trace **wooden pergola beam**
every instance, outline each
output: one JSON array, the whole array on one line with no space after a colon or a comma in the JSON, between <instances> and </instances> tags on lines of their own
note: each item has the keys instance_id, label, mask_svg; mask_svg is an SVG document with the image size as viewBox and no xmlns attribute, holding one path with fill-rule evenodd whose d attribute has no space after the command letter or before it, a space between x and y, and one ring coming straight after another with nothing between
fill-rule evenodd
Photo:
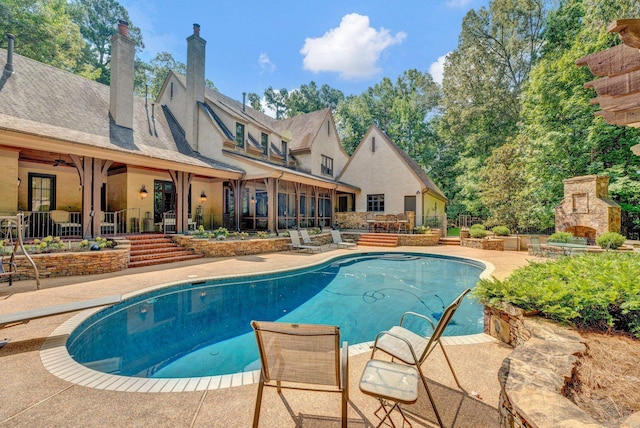
<instances>
[{"instance_id":1,"label":"wooden pergola beam","mask_svg":"<svg viewBox=\"0 0 640 428\"><path fill-rule=\"evenodd\" d=\"M608 27L608 32L617 32L625 45L633 48L640 49L640 19L621 19L615 21Z\"/></svg>"}]
</instances>

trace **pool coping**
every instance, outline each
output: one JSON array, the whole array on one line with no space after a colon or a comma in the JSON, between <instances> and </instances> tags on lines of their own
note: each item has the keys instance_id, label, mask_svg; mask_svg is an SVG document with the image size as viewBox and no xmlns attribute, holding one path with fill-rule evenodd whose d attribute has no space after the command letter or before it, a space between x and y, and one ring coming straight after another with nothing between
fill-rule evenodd
<instances>
[{"instance_id":1,"label":"pool coping","mask_svg":"<svg viewBox=\"0 0 640 428\"><path fill-rule=\"evenodd\" d=\"M143 378L110 374L91 369L75 361L68 352L66 345L67 340L71 334L83 321L104 308L100 307L86 310L75 315L55 329L45 340L40 351L40 358L43 365L54 376L74 384L101 390L124 392L155 393L164 392L189 392L220 389L258 383L260 375L260 370L213 376L184 378ZM484 333L470 335L442 337L442 345L470 345L495 342L496 339ZM189 283L183 280L154 286L126 294L123 299L128 299L154 290ZM483 260L468 257L450 256L454 258L468 260L483 264L485 268L480 275L481 279L489 278L495 269L494 265ZM349 357L370 351L373 341L349 345ZM285 272L310 267L324 263L337 257L327 257L315 263L290 269L268 271L262 274ZM241 277L247 275L234 275L214 276L207 278L199 278L199 280L217 279Z\"/></svg>"}]
</instances>

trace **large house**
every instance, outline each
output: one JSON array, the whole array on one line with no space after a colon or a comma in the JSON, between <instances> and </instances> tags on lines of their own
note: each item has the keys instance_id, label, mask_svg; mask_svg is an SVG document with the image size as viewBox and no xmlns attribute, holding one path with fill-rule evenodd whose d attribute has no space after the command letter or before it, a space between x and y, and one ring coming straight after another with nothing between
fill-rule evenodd
<instances>
[{"instance_id":1,"label":"large house","mask_svg":"<svg viewBox=\"0 0 640 428\"><path fill-rule=\"evenodd\" d=\"M102 234L160 230L182 232L195 227L280 231L292 227L332 226L335 211L388 211L415 210L418 219L432 211L443 214L445 198L424 172L377 128L371 128L365 139L375 133L383 146L393 148L380 150L376 158L375 179L358 158L367 151L359 148L350 159L340 143L331 111L326 109L284 120L274 119L244 104L205 87L205 40L200 37L198 24L187 41L187 75L170 72L155 103L133 95L134 48L126 23L120 21L118 31L112 38L110 87L14 54L12 37L7 50L0 50L0 64L5 64L0 82L0 216L25 212L28 237L48 235L91 236ZM369 204L370 193L387 195L387 206ZM434 197L437 202L425 201L425 195ZM385 173L393 180L378 180ZM395 201L404 194L403 205ZM410 202L420 193L419 203Z\"/></svg>"}]
</instances>

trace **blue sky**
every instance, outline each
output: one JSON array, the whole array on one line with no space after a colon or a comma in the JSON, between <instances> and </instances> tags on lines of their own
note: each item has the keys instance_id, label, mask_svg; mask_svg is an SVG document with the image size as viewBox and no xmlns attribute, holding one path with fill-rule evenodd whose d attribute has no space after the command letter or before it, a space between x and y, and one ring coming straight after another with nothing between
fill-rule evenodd
<instances>
[{"instance_id":1,"label":"blue sky","mask_svg":"<svg viewBox=\"0 0 640 428\"><path fill-rule=\"evenodd\" d=\"M186 62L186 38L192 34L193 23L201 24L201 36L207 41L206 60L206 75L224 95L240 100L243 92L255 92L261 95L268 86L278 89L285 88L290 91L313 80L320 86L325 83L350 95L358 95L385 77L395 80L404 71L412 68L431 72L438 81L444 56L456 47L462 19L469 10L487 6L489 0L334 0L316 1L252 0L220 1L119 0L128 11L133 24L140 27L146 47L140 56L148 62L157 52L168 51L179 61Z\"/></svg>"}]
</instances>

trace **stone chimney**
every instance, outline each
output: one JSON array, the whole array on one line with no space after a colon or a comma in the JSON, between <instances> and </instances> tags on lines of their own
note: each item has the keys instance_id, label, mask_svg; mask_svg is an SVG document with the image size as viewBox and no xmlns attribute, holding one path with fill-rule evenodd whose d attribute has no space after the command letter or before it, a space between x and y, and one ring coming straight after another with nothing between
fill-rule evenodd
<instances>
[{"instance_id":1,"label":"stone chimney","mask_svg":"<svg viewBox=\"0 0 640 428\"><path fill-rule=\"evenodd\" d=\"M206 41L200 37L200 24L194 24L193 29L193 34L187 38L187 60L186 83L186 119L184 129L186 138L193 150L198 151L198 113L199 111L198 102L204 102L205 86L205 49Z\"/></svg>"},{"instance_id":2,"label":"stone chimney","mask_svg":"<svg viewBox=\"0 0 640 428\"><path fill-rule=\"evenodd\" d=\"M134 62L135 42L129 38L129 30L128 23L121 20L118 24L118 32L111 37L111 53L110 68L111 72L110 89L110 114L116 125L131 129L133 128L133 103L134 81Z\"/></svg>"},{"instance_id":3,"label":"stone chimney","mask_svg":"<svg viewBox=\"0 0 640 428\"><path fill-rule=\"evenodd\" d=\"M556 230L571 232L575 236L586 237L590 241L594 241L597 236L610 231L619 233L621 228L621 208L616 202L609 198L608 191L609 177L605 176L588 175L563 180L564 188L564 198L560 205L556 207L555 212Z\"/></svg>"}]
</instances>

